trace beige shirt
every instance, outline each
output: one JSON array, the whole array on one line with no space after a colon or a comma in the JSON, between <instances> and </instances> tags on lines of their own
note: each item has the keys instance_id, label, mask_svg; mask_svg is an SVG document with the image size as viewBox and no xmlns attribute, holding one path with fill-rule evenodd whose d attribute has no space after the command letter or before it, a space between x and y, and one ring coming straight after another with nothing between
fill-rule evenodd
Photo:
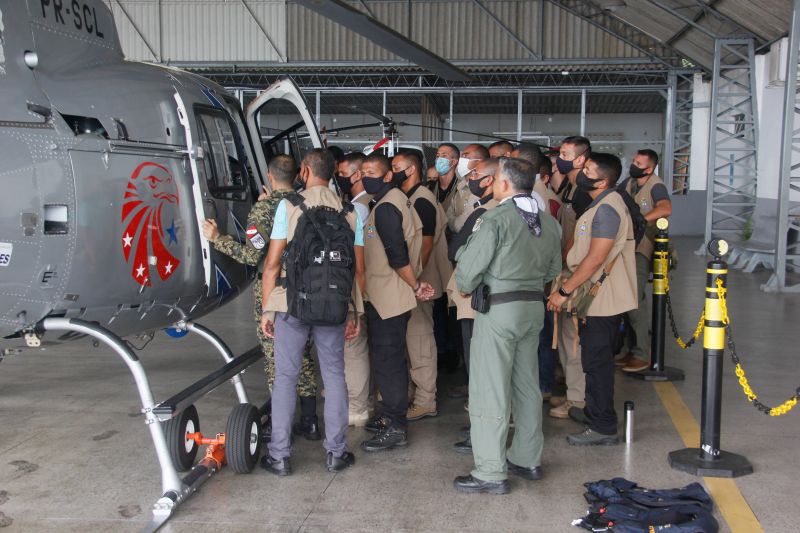
<instances>
[{"instance_id":1,"label":"beige shirt","mask_svg":"<svg viewBox=\"0 0 800 533\"><path fill-rule=\"evenodd\" d=\"M422 223L408 198L400 189L393 188L378 201L371 212L364 229L366 273L366 290L369 301L375 308L382 319L386 319L400 315L415 308L417 303L413 288L408 285L389 264L384 247L375 225L375 214L378 207L386 202L393 205L402 215L402 228L408 251L410 265L415 276L419 276L422 271L420 257L422 238Z\"/></svg>"},{"instance_id":2,"label":"beige shirt","mask_svg":"<svg viewBox=\"0 0 800 533\"><path fill-rule=\"evenodd\" d=\"M466 178L459 178L455 186L455 190L446 211L449 229L456 234L461 228L468 217L474 210L474 205L479 199L470 192Z\"/></svg>"},{"instance_id":3,"label":"beige shirt","mask_svg":"<svg viewBox=\"0 0 800 533\"><path fill-rule=\"evenodd\" d=\"M306 207L326 206L338 210L342 210L342 202L336 193L325 186L316 186L298 193L305 198ZM286 288L276 285L262 309L266 311L283 312L288 312ZM292 239L299 219L303 211L284 198L288 222L287 246ZM358 312L363 312L363 304L361 295L357 285L354 280L353 287L353 298ZM356 213L352 211L345 216L351 228L355 232L356 224ZM282 268L281 277L285 277L285 272Z\"/></svg>"},{"instance_id":4,"label":"beige shirt","mask_svg":"<svg viewBox=\"0 0 800 533\"><path fill-rule=\"evenodd\" d=\"M619 215L620 223L614 243L602 266L589 278L594 282L599 279L605 267L619 255L588 310L588 316L614 316L634 309L638 306L637 291L637 281L634 250L635 243L630 215L621 196L616 191L611 190L596 199L577 221L574 232L574 243L567 256L567 268L574 273L578 266L586 257L589 251L592 238L592 222L596 213L601 205L609 205Z\"/></svg>"},{"instance_id":5,"label":"beige shirt","mask_svg":"<svg viewBox=\"0 0 800 533\"><path fill-rule=\"evenodd\" d=\"M655 206L651 191L656 184L663 184L662 179L656 175L652 175L638 191L632 197L639 207L640 211L643 216L652 211ZM635 251L651 261L654 250L654 242L651 238L655 231L655 220L648 223L648 228ZM626 191L631 194L635 180L631 177L626 186Z\"/></svg>"},{"instance_id":6,"label":"beige shirt","mask_svg":"<svg viewBox=\"0 0 800 533\"><path fill-rule=\"evenodd\" d=\"M409 199L412 208L418 199L423 198L429 201L436 210L436 226L433 241L433 246L427 263L420 274L420 281L428 282L434 289L433 299L439 298L445 289L448 280L453 270L447 255L447 241L445 235L445 228L447 224L446 215L442 207L438 203L433 193L423 185L419 185Z\"/></svg>"},{"instance_id":7,"label":"beige shirt","mask_svg":"<svg viewBox=\"0 0 800 533\"><path fill-rule=\"evenodd\" d=\"M574 232L576 224L576 214L572 205L570 202L572 199L577 188L573 185L572 189L561 206L558 213L557 219L561 226L562 230L562 251L564 251L570 239L574 236Z\"/></svg>"}]
</instances>

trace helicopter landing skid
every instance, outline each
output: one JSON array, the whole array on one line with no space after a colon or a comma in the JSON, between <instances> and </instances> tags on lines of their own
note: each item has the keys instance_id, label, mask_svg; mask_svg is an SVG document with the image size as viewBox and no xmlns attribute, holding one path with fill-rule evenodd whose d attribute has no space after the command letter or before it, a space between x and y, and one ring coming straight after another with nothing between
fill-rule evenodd
<instances>
[{"instance_id":1,"label":"helicopter landing skid","mask_svg":"<svg viewBox=\"0 0 800 533\"><path fill-rule=\"evenodd\" d=\"M112 348L126 364L133 377L139 394L146 425L149 429L161 471L162 495L154 504L152 519L142 531L152 532L158 530L174 513L177 508L221 467L221 462L214 455L205 455L182 479L173 464L168 443L162 423L174 418L195 401L229 380L234 384L240 404L247 403L247 396L239 374L263 356L259 346L235 358L222 340L207 328L190 322L184 324L185 328L206 338L222 355L226 364L160 404L155 403L146 373L140 360L124 340L112 332L93 322L78 319L60 318L46 318L40 323L41 331L70 331L85 334Z\"/></svg>"}]
</instances>

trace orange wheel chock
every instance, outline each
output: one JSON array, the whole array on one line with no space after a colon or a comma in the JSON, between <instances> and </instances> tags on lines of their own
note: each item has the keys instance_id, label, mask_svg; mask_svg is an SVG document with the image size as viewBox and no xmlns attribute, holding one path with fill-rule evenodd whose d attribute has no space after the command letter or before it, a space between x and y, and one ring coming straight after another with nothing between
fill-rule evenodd
<instances>
[{"instance_id":1,"label":"orange wheel chock","mask_svg":"<svg viewBox=\"0 0 800 533\"><path fill-rule=\"evenodd\" d=\"M186 440L193 440L198 446L203 445L207 446L205 457L215 462L219 470L226 462L225 455L225 442L226 438L225 433L217 433L215 438L204 437L201 432L197 432L193 433L186 433Z\"/></svg>"}]
</instances>

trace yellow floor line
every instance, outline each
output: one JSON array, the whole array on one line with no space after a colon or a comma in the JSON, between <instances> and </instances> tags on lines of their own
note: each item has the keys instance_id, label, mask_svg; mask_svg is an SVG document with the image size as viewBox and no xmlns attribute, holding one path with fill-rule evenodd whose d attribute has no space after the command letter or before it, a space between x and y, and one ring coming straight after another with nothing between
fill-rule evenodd
<instances>
[{"instance_id":1,"label":"yellow floor line","mask_svg":"<svg viewBox=\"0 0 800 533\"><path fill-rule=\"evenodd\" d=\"M733 479L704 477L704 482L732 533L763 533L764 530ZM653 384L676 429L681 437L686 447L699 447L700 432L699 425L684 402L680 394L671 382L654 382Z\"/></svg>"}]
</instances>

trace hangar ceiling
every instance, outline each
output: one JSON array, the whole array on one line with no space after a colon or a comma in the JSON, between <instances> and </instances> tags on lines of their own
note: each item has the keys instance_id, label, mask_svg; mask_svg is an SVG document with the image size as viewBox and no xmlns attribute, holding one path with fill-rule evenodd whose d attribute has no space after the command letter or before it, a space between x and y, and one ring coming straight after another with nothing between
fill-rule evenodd
<instances>
[{"instance_id":1,"label":"hangar ceiling","mask_svg":"<svg viewBox=\"0 0 800 533\"><path fill-rule=\"evenodd\" d=\"M558 76L563 72L584 76L585 85L604 84L612 78L620 85L642 85L641 73L691 68L712 69L715 37L753 37L756 47L764 47L787 34L791 11L789 2L779 0L348 0L348 4L475 76L473 81L460 86L560 86L573 83ZM127 57L190 68L227 84L237 78L242 85L260 85L280 74L315 77L314 86L454 86L432 78L424 71L365 38L290 0L106 0L113 10Z\"/></svg>"}]
</instances>

